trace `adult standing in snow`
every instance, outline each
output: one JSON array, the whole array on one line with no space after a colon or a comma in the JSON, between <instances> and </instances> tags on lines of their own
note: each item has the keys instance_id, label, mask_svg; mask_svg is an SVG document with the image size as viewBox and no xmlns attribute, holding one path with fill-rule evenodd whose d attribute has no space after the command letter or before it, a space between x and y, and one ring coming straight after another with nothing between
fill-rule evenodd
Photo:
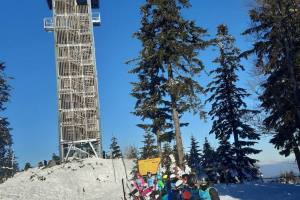
<instances>
[{"instance_id":1,"label":"adult standing in snow","mask_svg":"<svg viewBox=\"0 0 300 200\"><path fill-rule=\"evenodd\" d=\"M190 194L190 200L200 200L199 191L199 189L197 187L197 176L194 174L190 174L188 178L188 189L182 194L186 194L188 191ZM185 199L187 199L186 196Z\"/></svg>"},{"instance_id":2,"label":"adult standing in snow","mask_svg":"<svg viewBox=\"0 0 300 200\"><path fill-rule=\"evenodd\" d=\"M217 191L214 187L210 187L208 178L206 177L208 176L201 176L198 181L199 187L199 192L200 200L220 200L220 199L219 195Z\"/></svg>"}]
</instances>

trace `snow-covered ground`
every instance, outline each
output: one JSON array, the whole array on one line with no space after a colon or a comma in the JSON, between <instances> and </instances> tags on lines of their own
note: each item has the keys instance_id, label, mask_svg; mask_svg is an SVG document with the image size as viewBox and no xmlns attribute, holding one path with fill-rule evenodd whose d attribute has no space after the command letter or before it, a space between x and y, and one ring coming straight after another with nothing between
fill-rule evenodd
<instances>
[{"instance_id":1,"label":"snow-covered ground","mask_svg":"<svg viewBox=\"0 0 300 200\"><path fill-rule=\"evenodd\" d=\"M122 195L122 186L121 182L122 178L126 180L126 176L124 166L121 160L114 160L114 163L110 160L92 158L81 161L74 161L70 163L43 169L34 168L27 171L16 174L14 178L8 180L4 183L0 185L0 199L3 200L103 200L121 200ZM265 184L256 184L220 185L216 186L221 196L221 200L300 200L300 186L291 185ZM133 161L125 160L125 163L128 176L133 165ZM113 165L115 168L115 176L114 174Z\"/></svg>"},{"instance_id":2,"label":"snow-covered ground","mask_svg":"<svg viewBox=\"0 0 300 200\"><path fill-rule=\"evenodd\" d=\"M224 199L229 200L233 199L246 200L300 200L300 185L277 184L273 183L247 183L247 184L225 185L220 185L216 186L220 194L224 196Z\"/></svg>"},{"instance_id":3,"label":"snow-covered ground","mask_svg":"<svg viewBox=\"0 0 300 200\"><path fill-rule=\"evenodd\" d=\"M121 182L122 178L126 179L124 167L121 159L115 160L113 164L111 160L91 158L79 161L43 169L34 168L27 171L16 174L14 178L8 180L3 184L0 185L0 199L7 200L84 200L115 199L121 200L122 195L122 186ZM127 172L129 175L133 165L132 161L125 160ZM114 174L113 165L115 168L115 176Z\"/></svg>"}]
</instances>

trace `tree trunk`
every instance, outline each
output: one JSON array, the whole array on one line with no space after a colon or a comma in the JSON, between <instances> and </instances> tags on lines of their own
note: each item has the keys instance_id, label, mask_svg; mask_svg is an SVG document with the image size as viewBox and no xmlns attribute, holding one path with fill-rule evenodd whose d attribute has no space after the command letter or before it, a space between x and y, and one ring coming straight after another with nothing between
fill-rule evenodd
<instances>
[{"instance_id":1,"label":"tree trunk","mask_svg":"<svg viewBox=\"0 0 300 200\"><path fill-rule=\"evenodd\" d=\"M297 165L300 173L300 151L298 146L296 147L294 147L294 152L296 159Z\"/></svg>"},{"instance_id":2,"label":"tree trunk","mask_svg":"<svg viewBox=\"0 0 300 200\"><path fill-rule=\"evenodd\" d=\"M177 148L178 158L178 163L180 168L183 169L184 169L184 160L183 145L181 135L180 129L180 125L179 116L177 111L176 108L172 108L172 115L174 123L175 129L175 136Z\"/></svg>"},{"instance_id":3,"label":"tree trunk","mask_svg":"<svg viewBox=\"0 0 300 200\"><path fill-rule=\"evenodd\" d=\"M180 123L179 114L177 110L176 94L174 94L174 91L171 91L175 88L171 88L171 89L169 92L171 99L172 113L172 117L175 129L175 138L177 147L178 159L179 168L184 169L184 157L183 146L180 129ZM169 81L170 81L172 85L174 81L173 76L173 72L171 66L171 64L167 64L168 76Z\"/></svg>"},{"instance_id":4,"label":"tree trunk","mask_svg":"<svg viewBox=\"0 0 300 200\"><path fill-rule=\"evenodd\" d=\"M157 142L158 154L160 158L162 158L162 154L161 145L160 136L161 132L158 130L156 134L157 138Z\"/></svg>"},{"instance_id":5,"label":"tree trunk","mask_svg":"<svg viewBox=\"0 0 300 200\"><path fill-rule=\"evenodd\" d=\"M286 57L288 71L294 96L294 100L296 116L296 122L298 125L300 121L300 98L299 93L297 80L295 71L296 67L293 61L291 54L290 54L293 49L295 49L293 38L293 36L286 26L287 25L283 23L280 25L284 27L284 37L282 38L282 42L285 49L285 53ZM300 173L300 152L297 140L295 146L293 149L298 167ZM282 5L280 1L277 1L280 9ZM299 124L298 128L300 128Z\"/></svg>"}]
</instances>

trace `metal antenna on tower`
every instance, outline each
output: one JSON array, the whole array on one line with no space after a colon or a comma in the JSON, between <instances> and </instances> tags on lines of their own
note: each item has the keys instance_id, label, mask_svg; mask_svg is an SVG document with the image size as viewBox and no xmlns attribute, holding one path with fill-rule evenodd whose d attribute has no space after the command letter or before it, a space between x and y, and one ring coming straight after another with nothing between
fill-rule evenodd
<instances>
[{"instance_id":1,"label":"metal antenna on tower","mask_svg":"<svg viewBox=\"0 0 300 200\"><path fill-rule=\"evenodd\" d=\"M81 157L98 156L102 157L102 139L100 130L98 86L96 64L93 26L99 26L101 21L99 12L95 12L99 7L99 0L47 0L48 6L53 12L53 17L44 18L44 29L48 32L54 32L56 59L57 87L58 105L59 138L60 154L62 161L66 161L70 157Z\"/></svg>"}]
</instances>

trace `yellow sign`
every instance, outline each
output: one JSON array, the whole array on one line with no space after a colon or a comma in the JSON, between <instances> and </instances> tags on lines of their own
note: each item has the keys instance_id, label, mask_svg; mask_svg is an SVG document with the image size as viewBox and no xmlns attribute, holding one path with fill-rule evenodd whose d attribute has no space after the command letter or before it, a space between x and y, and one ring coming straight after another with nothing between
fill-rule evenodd
<instances>
[{"instance_id":1,"label":"yellow sign","mask_svg":"<svg viewBox=\"0 0 300 200\"><path fill-rule=\"evenodd\" d=\"M157 173L161 159L159 158L154 158L150 159L140 160L139 159L138 164L139 173L143 176L147 175L147 172L151 172L151 174L157 174Z\"/></svg>"}]
</instances>

